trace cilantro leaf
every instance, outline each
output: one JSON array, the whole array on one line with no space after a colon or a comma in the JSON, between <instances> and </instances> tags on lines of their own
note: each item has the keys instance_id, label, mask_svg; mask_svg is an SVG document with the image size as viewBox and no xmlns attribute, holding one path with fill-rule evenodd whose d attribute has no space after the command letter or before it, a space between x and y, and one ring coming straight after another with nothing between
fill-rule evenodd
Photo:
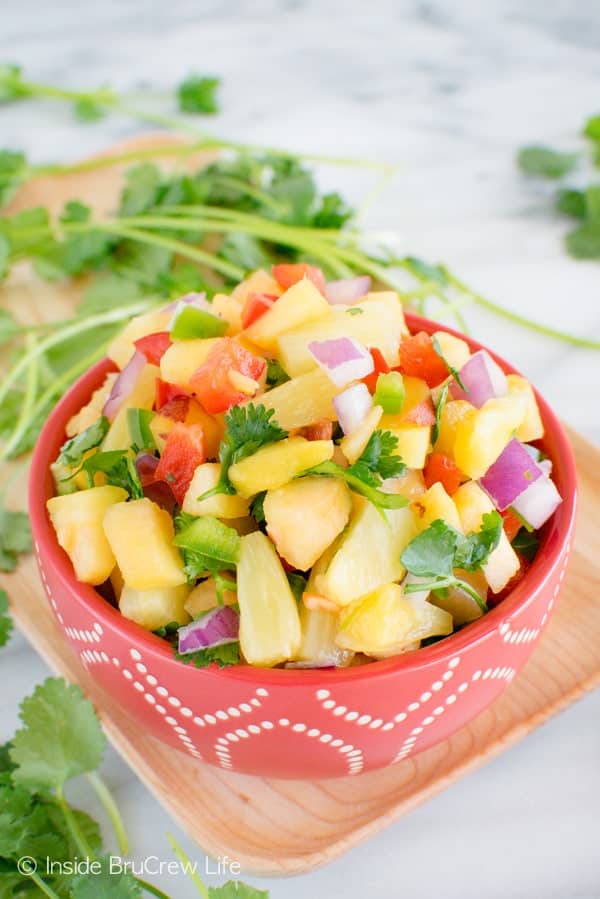
<instances>
[{"instance_id":1,"label":"cilantro leaf","mask_svg":"<svg viewBox=\"0 0 600 899\"><path fill-rule=\"evenodd\" d=\"M455 567L470 571L476 571L486 562L492 552L498 545L502 532L502 519L498 512L494 511L483 514L479 531L471 533L466 536L460 535L456 539L455 562Z\"/></svg>"},{"instance_id":2,"label":"cilantro leaf","mask_svg":"<svg viewBox=\"0 0 600 899\"><path fill-rule=\"evenodd\" d=\"M68 842L60 830L57 831L53 813L55 807L50 803L40 801L21 786L5 783L0 786L0 857L17 861L21 856L30 856L37 860L45 860L46 856L57 859L66 858L69 850Z\"/></svg>"},{"instance_id":3,"label":"cilantro leaf","mask_svg":"<svg viewBox=\"0 0 600 899\"><path fill-rule=\"evenodd\" d=\"M266 496L266 491L263 491L255 496L250 505L250 513L258 524L263 524L266 520L264 510L264 500Z\"/></svg>"},{"instance_id":4,"label":"cilantro leaf","mask_svg":"<svg viewBox=\"0 0 600 899\"><path fill-rule=\"evenodd\" d=\"M449 363L445 357L437 337L433 334L432 341L433 349L446 366L449 372L455 379L463 391L468 393L468 389L463 382L457 369Z\"/></svg>"},{"instance_id":5,"label":"cilantro leaf","mask_svg":"<svg viewBox=\"0 0 600 899\"><path fill-rule=\"evenodd\" d=\"M70 894L70 899L109 899L138 899L142 894L140 885L131 872L124 870L111 870L111 857L105 856L99 859L102 869L100 873L93 873L78 875L73 879Z\"/></svg>"},{"instance_id":6,"label":"cilantro leaf","mask_svg":"<svg viewBox=\"0 0 600 899\"><path fill-rule=\"evenodd\" d=\"M579 227L567 234L565 240L566 249L571 256L581 259L600 259L600 220L586 222Z\"/></svg>"},{"instance_id":7,"label":"cilantro leaf","mask_svg":"<svg viewBox=\"0 0 600 899\"><path fill-rule=\"evenodd\" d=\"M22 181L26 177L27 171L27 162L25 156L22 152L6 150L0 150L0 208L5 205L11 200ZM0 264L0 274L3 268Z\"/></svg>"},{"instance_id":8,"label":"cilantro leaf","mask_svg":"<svg viewBox=\"0 0 600 899\"><path fill-rule=\"evenodd\" d=\"M597 142L600 142L600 115L596 115L591 117L587 120L583 130L583 135Z\"/></svg>"},{"instance_id":9,"label":"cilantro leaf","mask_svg":"<svg viewBox=\"0 0 600 899\"><path fill-rule=\"evenodd\" d=\"M443 410L447 402L449 391L449 384L444 384L438 398L435 408L435 422L432 430L431 441L434 446L438 439L441 423Z\"/></svg>"},{"instance_id":10,"label":"cilantro leaf","mask_svg":"<svg viewBox=\"0 0 600 899\"><path fill-rule=\"evenodd\" d=\"M285 439L289 435L273 420L274 410L269 410L263 405L248 404L247 406L233 406L225 417L226 431L219 449L219 457L221 464L221 475L216 487L202 495L201 499L219 493L234 494L235 490L228 477L229 468L235 463L253 454L265 445Z\"/></svg>"},{"instance_id":11,"label":"cilantro leaf","mask_svg":"<svg viewBox=\"0 0 600 899\"><path fill-rule=\"evenodd\" d=\"M115 309L141 297L144 291L139 281L114 273L107 273L95 277L91 284L85 291L77 311L80 316L90 316Z\"/></svg>"},{"instance_id":12,"label":"cilantro leaf","mask_svg":"<svg viewBox=\"0 0 600 899\"><path fill-rule=\"evenodd\" d=\"M18 555L31 552L32 542L28 514L18 511L9 511L0 505L0 571L12 571L17 567Z\"/></svg>"},{"instance_id":13,"label":"cilantro leaf","mask_svg":"<svg viewBox=\"0 0 600 899\"><path fill-rule=\"evenodd\" d=\"M94 476L96 472L104 472L107 484L124 488L133 499L142 498L144 494L134 458L129 450L113 450L112 451L98 452L90 456L84 460L79 470L85 473L89 487L94 487Z\"/></svg>"},{"instance_id":14,"label":"cilantro leaf","mask_svg":"<svg viewBox=\"0 0 600 899\"><path fill-rule=\"evenodd\" d=\"M511 545L515 551L530 562L535 556L539 547L539 539L533 534L528 532L526 528L521 528L513 540Z\"/></svg>"},{"instance_id":15,"label":"cilantro leaf","mask_svg":"<svg viewBox=\"0 0 600 899\"><path fill-rule=\"evenodd\" d=\"M442 266L429 263L416 257L411 257L404 258L403 262L411 273L421 281L430 281L438 284L441 286L448 286L448 278L446 272Z\"/></svg>"},{"instance_id":16,"label":"cilantro leaf","mask_svg":"<svg viewBox=\"0 0 600 899\"><path fill-rule=\"evenodd\" d=\"M227 235L222 242L217 255L244 270L248 271L264 267L269 268L271 264L271 260L262 247L260 240L251 235L240 232L235 232Z\"/></svg>"},{"instance_id":17,"label":"cilantro leaf","mask_svg":"<svg viewBox=\"0 0 600 899\"><path fill-rule=\"evenodd\" d=\"M59 463L72 467L78 466L82 463L84 455L90 450L96 447L101 443L109 429L109 421L105 416L101 416L98 420L74 437L66 441L61 448L58 458Z\"/></svg>"},{"instance_id":18,"label":"cilantro leaf","mask_svg":"<svg viewBox=\"0 0 600 899\"><path fill-rule=\"evenodd\" d=\"M132 216L141 214L157 204L158 197L161 181L161 173L157 166L151 163L144 163L128 170L125 177L126 182L122 192L118 214L120 216Z\"/></svg>"},{"instance_id":19,"label":"cilantro leaf","mask_svg":"<svg viewBox=\"0 0 600 899\"><path fill-rule=\"evenodd\" d=\"M104 108L91 97L83 97L74 103L73 108L75 115L80 121L87 122L95 122L105 117L106 113L106 109Z\"/></svg>"},{"instance_id":20,"label":"cilantro leaf","mask_svg":"<svg viewBox=\"0 0 600 899\"><path fill-rule=\"evenodd\" d=\"M240 660L240 649L239 642L233 642L218 646L210 647L194 653L190 653L181 655L175 650L175 658L180 661L186 664L191 664L195 667L202 668L209 666L213 661L221 668L239 664Z\"/></svg>"},{"instance_id":21,"label":"cilantro leaf","mask_svg":"<svg viewBox=\"0 0 600 899\"><path fill-rule=\"evenodd\" d=\"M453 573L457 536L458 532L438 518L430 526L415 537L406 547L401 556L401 561L407 571L418 577L443 578L451 577Z\"/></svg>"},{"instance_id":22,"label":"cilantro leaf","mask_svg":"<svg viewBox=\"0 0 600 899\"><path fill-rule=\"evenodd\" d=\"M269 899L269 892L267 891L258 889L238 881L227 881L224 885L217 887L208 887L208 893L209 899Z\"/></svg>"},{"instance_id":23,"label":"cilantro leaf","mask_svg":"<svg viewBox=\"0 0 600 899\"><path fill-rule=\"evenodd\" d=\"M191 75L180 84L177 91L180 110L195 114L214 114L218 112L219 108L216 94L221 82L220 78L212 76L205 76Z\"/></svg>"},{"instance_id":24,"label":"cilantro leaf","mask_svg":"<svg viewBox=\"0 0 600 899\"><path fill-rule=\"evenodd\" d=\"M336 229L341 229L345 223L353 217L354 211L346 202L337 191L323 195L321 200L321 204L314 214L311 224L313 228Z\"/></svg>"},{"instance_id":25,"label":"cilantro leaf","mask_svg":"<svg viewBox=\"0 0 600 899\"><path fill-rule=\"evenodd\" d=\"M562 213L578 219L585 219L586 203L584 192L579 190L566 188L557 193L555 205L557 210Z\"/></svg>"},{"instance_id":26,"label":"cilantro leaf","mask_svg":"<svg viewBox=\"0 0 600 899\"><path fill-rule=\"evenodd\" d=\"M560 152L541 145L530 145L520 149L517 155L517 164L525 174L557 180L573 170L578 160L578 154Z\"/></svg>"},{"instance_id":27,"label":"cilantro leaf","mask_svg":"<svg viewBox=\"0 0 600 899\"><path fill-rule=\"evenodd\" d=\"M77 685L68 685L62 678L47 678L21 705L20 716L24 726L15 733L10 751L10 758L16 766L12 776L15 783L28 789L42 791L61 790L65 782L78 775L96 769L100 763L105 747L105 739L92 705Z\"/></svg>"},{"instance_id":28,"label":"cilantro leaf","mask_svg":"<svg viewBox=\"0 0 600 899\"><path fill-rule=\"evenodd\" d=\"M8 596L5 590L0 589L0 647L4 646L9 640L13 630L13 621L9 613L9 609Z\"/></svg>"},{"instance_id":29,"label":"cilantro leaf","mask_svg":"<svg viewBox=\"0 0 600 899\"><path fill-rule=\"evenodd\" d=\"M267 359L267 385L272 388L280 385L290 380L290 378L277 359Z\"/></svg>"},{"instance_id":30,"label":"cilantro leaf","mask_svg":"<svg viewBox=\"0 0 600 899\"><path fill-rule=\"evenodd\" d=\"M585 215L587 220L591 222L600 222L600 184L591 184L586 188L585 195Z\"/></svg>"}]
</instances>

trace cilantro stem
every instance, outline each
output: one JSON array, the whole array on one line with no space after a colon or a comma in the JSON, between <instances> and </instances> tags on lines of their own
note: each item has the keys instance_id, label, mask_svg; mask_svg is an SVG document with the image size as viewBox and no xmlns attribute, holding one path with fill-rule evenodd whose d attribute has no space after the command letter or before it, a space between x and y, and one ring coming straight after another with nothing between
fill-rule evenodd
<instances>
[{"instance_id":1,"label":"cilantro stem","mask_svg":"<svg viewBox=\"0 0 600 899\"><path fill-rule=\"evenodd\" d=\"M149 894L154 896L158 899L172 899L169 895L165 893L157 887L142 878L135 876L134 878L135 880L143 890Z\"/></svg>"},{"instance_id":2,"label":"cilantro stem","mask_svg":"<svg viewBox=\"0 0 600 899\"><path fill-rule=\"evenodd\" d=\"M476 601L481 610L485 613L488 611L487 604L477 592L466 581L453 577L447 577L434 580L430 582L417 582L406 585L403 591L407 594L419 592L433 591L453 587L461 589Z\"/></svg>"},{"instance_id":3,"label":"cilantro stem","mask_svg":"<svg viewBox=\"0 0 600 899\"><path fill-rule=\"evenodd\" d=\"M0 450L0 461L6 459L17 446L31 419L31 414L38 388L39 374L39 358L32 354L27 370L26 389L18 418L13 432L10 439ZM31 334L26 337L26 352L35 349L36 341L35 336Z\"/></svg>"},{"instance_id":4,"label":"cilantro stem","mask_svg":"<svg viewBox=\"0 0 600 899\"><path fill-rule=\"evenodd\" d=\"M189 877L191 881L196 887L200 895L205 899L210 899L208 890L203 882L199 877L194 869L193 863L183 848L177 841L173 834L168 831L167 838L172 849L183 866L184 871Z\"/></svg>"},{"instance_id":5,"label":"cilantro stem","mask_svg":"<svg viewBox=\"0 0 600 899\"><path fill-rule=\"evenodd\" d=\"M128 836L119 810L112 794L98 773L94 771L86 774L86 778L94 790L99 800L106 812L118 841L119 849L121 855L128 855L130 849Z\"/></svg>"},{"instance_id":6,"label":"cilantro stem","mask_svg":"<svg viewBox=\"0 0 600 899\"><path fill-rule=\"evenodd\" d=\"M80 829L70 806L65 798L62 786L56 788L55 794L57 802L63 814L72 837L79 851L84 858L94 859L95 855L83 835Z\"/></svg>"},{"instance_id":7,"label":"cilantro stem","mask_svg":"<svg viewBox=\"0 0 600 899\"><path fill-rule=\"evenodd\" d=\"M29 874L24 875L30 880L35 883L39 890L51 899L60 899L60 897L40 876L37 872L33 871Z\"/></svg>"}]
</instances>

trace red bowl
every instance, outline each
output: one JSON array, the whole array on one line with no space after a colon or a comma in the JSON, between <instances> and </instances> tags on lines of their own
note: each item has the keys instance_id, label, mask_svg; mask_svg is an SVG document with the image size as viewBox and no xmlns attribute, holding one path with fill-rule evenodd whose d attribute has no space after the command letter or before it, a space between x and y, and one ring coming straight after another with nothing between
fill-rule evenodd
<instances>
[{"instance_id":1,"label":"red bowl","mask_svg":"<svg viewBox=\"0 0 600 899\"><path fill-rule=\"evenodd\" d=\"M442 741L485 709L505 689L528 658L546 626L564 578L574 525L576 502L576 475L573 454L562 427L544 400L537 396L546 431L543 447L552 460L554 477L564 501L544 529L538 555L523 580L497 608L451 637L416 652L359 667L337 670L275 670L247 667L196 669L176 661L164 641L124 618L91 587L76 581L69 559L58 544L46 511L46 500L54 491L49 467L64 440L66 423L98 387L111 365L106 359L95 366L72 387L48 418L33 455L29 489L30 514L40 574L54 614L74 651L94 678L136 720L142 730L197 759L230 770L269 777L318 778L352 775L390 765ZM407 319L411 330L435 331L441 326L411 314ZM505 371L515 371L506 362L495 357ZM481 346L468 339L473 351Z\"/></svg>"}]
</instances>

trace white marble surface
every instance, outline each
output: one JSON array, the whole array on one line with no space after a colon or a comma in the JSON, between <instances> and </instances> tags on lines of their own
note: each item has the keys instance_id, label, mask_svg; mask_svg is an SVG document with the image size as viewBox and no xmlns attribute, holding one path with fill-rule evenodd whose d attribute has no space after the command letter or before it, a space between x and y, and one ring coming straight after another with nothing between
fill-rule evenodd
<instances>
[{"instance_id":1,"label":"white marble surface","mask_svg":"<svg viewBox=\"0 0 600 899\"><path fill-rule=\"evenodd\" d=\"M214 132L240 139L332 154L364 155L403 163L403 171L367 215L370 228L397 231L407 251L444 260L490 298L554 325L600 338L600 269L597 264L572 262L561 250L562 223L547 214L546 190L521 180L512 165L516 146L535 139L568 147L587 115L600 111L600 10L596 4L563 0L456 0L449 2L262 0L255 2L172 0L167 4L131 0L86 4L64 0L3 0L0 33L0 58L22 62L36 78L82 86L108 82L125 90L151 86L162 109L169 107L164 92L191 70L223 75L222 114L206 124ZM600 895L597 843L600 790L600 693L594 693L518 746L325 870L270 885L273 898L360 896L460 899L591 899ZM599 383L600 356L535 337L491 317L468 310L473 333L508 356L535 381L561 414L587 436L600 442L600 417L591 386ZM0 144L25 148L35 160L76 158L140 129L118 117L88 127L74 123L68 111L49 103L0 109ZM154 854L169 859L164 833L174 825L112 750L104 767L131 829L136 857ZM1 656L0 740L14 731L18 701L46 674L43 664L18 636ZM322 180L358 196L369 178L348 171L325 169ZM190 884L167 876L154 879L177 899L195 895ZM76 798L87 805L90 798L83 789Z\"/></svg>"}]
</instances>

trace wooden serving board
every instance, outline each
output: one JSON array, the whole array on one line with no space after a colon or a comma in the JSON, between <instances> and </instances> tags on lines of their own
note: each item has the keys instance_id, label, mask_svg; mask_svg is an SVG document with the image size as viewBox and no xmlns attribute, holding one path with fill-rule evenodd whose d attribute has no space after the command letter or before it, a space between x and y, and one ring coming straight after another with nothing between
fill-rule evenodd
<instances>
[{"instance_id":1,"label":"wooden serving board","mask_svg":"<svg viewBox=\"0 0 600 899\"><path fill-rule=\"evenodd\" d=\"M539 645L523 670L499 700L447 741L390 768L356 777L325 781L289 781L262 779L226 772L195 761L145 735L94 682L66 643L49 609L32 557L26 560L15 573L0 579L13 598L12 613L28 640L55 671L80 684L94 702L112 744L160 802L207 853L237 858L245 871L265 875L296 875L326 864L523 738L548 718L600 684L600 502L600 452L575 434L571 435L578 463L581 496L579 528L567 577L555 613ZM56 207L70 197L81 196L107 209L114 200L119 181L117 168L102 172L29 184L16 200L20 207L42 203ZM77 293L38 285L25 269L12 276L7 296L22 320L39 320L67 312ZM17 483L12 491L15 508L25 491Z\"/></svg>"}]
</instances>

